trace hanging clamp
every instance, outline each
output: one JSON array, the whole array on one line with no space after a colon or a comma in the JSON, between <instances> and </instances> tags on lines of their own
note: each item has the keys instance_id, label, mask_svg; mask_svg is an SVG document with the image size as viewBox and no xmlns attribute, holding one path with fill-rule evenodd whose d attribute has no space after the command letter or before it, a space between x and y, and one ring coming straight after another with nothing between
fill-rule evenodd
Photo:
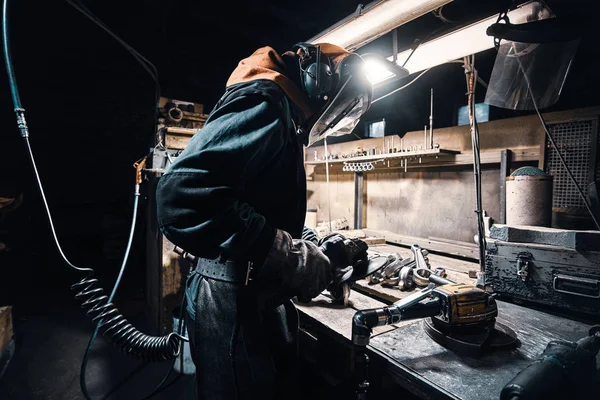
<instances>
[{"instance_id":1,"label":"hanging clamp","mask_svg":"<svg viewBox=\"0 0 600 400\"><path fill-rule=\"evenodd\" d=\"M21 108L15 108L14 110L16 115L18 128L20 133L21 137L25 138L29 137L28 128L25 117L25 109Z\"/></svg>"}]
</instances>

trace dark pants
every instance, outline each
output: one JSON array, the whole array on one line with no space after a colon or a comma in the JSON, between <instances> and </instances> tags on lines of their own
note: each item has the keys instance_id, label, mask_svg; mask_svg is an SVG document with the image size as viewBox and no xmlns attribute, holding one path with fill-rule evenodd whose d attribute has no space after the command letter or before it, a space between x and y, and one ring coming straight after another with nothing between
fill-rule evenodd
<instances>
[{"instance_id":1,"label":"dark pants","mask_svg":"<svg viewBox=\"0 0 600 400\"><path fill-rule=\"evenodd\" d=\"M248 399L294 399L298 392L296 380L298 353L297 345L298 331L298 316L297 311L289 299L277 307L267 307L257 298L261 295L254 290L239 284L212 280L197 275L192 277L188 283L188 305L186 315L186 321L191 342L193 360L196 366L197 398L203 400Z\"/></svg>"}]
</instances>

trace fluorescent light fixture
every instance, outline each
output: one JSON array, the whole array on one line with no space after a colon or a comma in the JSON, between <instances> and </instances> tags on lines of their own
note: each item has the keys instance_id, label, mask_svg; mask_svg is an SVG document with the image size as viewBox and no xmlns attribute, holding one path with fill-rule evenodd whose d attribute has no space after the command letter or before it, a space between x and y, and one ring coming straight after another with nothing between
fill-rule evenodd
<instances>
[{"instance_id":1,"label":"fluorescent light fixture","mask_svg":"<svg viewBox=\"0 0 600 400\"><path fill-rule=\"evenodd\" d=\"M377 85L379 83L385 81L391 82L390 78L395 80L403 78L409 75L409 71L404 68L380 55L373 53L360 54L365 61L365 66L367 77L373 85Z\"/></svg>"},{"instance_id":2,"label":"fluorescent light fixture","mask_svg":"<svg viewBox=\"0 0 600 400\"><path fill-rule=\"evenodd\" d=\"M377 0L364 7L359 6L356 12L315 36L306 42L313 43L331 43L352 51L370 42L404 24L451 2L453 0Z\"/></svg>"},{"instance_id":3,"label":"fluorescent light fixture","mask_svg":"<svg viewBox=\"0 0 600 400\"><path fill-rule=\"evenodd\" d=\"M385 67L382 63L372 59L365 61L365 65L367 73L367 77L371 82L374 85L378 83L394 77L395 74Z\"/></svg>"},{"instance_id":4,"label":"fluorescent light fixture","mask_svg":"<svg viewBox=\"0 0 600 400\"><path fill-rule=\"evenodd\" d=\"M496 15L462 28L420 45L409 59L408 58L412 51L410 49L398 54L397 58L397 62L400 66L408 59L408 63L404 66L411 74L473 54L489 49L494 48L493 37L487 36L486 29L498 20ZM533 12L535 2L529 2L514 10L507 13L512 23L517 23L524 22L527 16ZM387 58L392 61L392 56Z\"/></svg>"}]
</instances>

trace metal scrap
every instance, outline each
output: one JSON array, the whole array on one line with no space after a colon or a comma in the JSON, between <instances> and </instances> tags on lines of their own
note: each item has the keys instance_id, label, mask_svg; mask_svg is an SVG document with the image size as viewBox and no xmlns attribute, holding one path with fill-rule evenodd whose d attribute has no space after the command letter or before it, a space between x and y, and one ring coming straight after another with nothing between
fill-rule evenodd
<instances>
[{"instance_id":1,"label":"metal scrap","mask_svg":"<svg viewBox=\"0 0 600 400\"><path fill-rule=\"evenodd\" d=\"M418 286L417 281L422 282L421 276L416 276L415 271L419 269L428 270L427 277L432 273L428 257L429 252L418 245L411 245L412 257L405 259L398 253L388 254L388 261L385 267L381 270L371 275L368 279L370 284L381 284L382 287L395 288L405 291L411 290ZM435 275L445 276L445 270L439 268Z\"/></svg>"}]
</instances>

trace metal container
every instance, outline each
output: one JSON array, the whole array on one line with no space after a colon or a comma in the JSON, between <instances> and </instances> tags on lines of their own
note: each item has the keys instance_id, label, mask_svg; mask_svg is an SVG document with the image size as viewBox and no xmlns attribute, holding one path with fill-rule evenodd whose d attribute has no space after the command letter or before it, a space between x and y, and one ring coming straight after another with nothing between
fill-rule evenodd
<instances>
[{"instance_id":1,"label":"metal container","mask_svg":"<svg viewBox=\"0 0 600 400\"><path fill-rule=\"evenodd\" d=\"M519 175L506 177L506 225L521 225L550 227L552 220L552 207L553 177L548 175Z\"/></svg>"},{"instance_id":2,"label":"metal container","mask_svg":"<svg viewBox=\"0 0 600 400\"><path fill-rule=\"evenodd\" d=\"M565 247L534 243L516 243L488 238L486 256L486 282L501 299L506 298L511 300L543 305L555 310L572 311L598 316L600 312L600 251L581 251Z\"/></svg>"}]
</instances>

